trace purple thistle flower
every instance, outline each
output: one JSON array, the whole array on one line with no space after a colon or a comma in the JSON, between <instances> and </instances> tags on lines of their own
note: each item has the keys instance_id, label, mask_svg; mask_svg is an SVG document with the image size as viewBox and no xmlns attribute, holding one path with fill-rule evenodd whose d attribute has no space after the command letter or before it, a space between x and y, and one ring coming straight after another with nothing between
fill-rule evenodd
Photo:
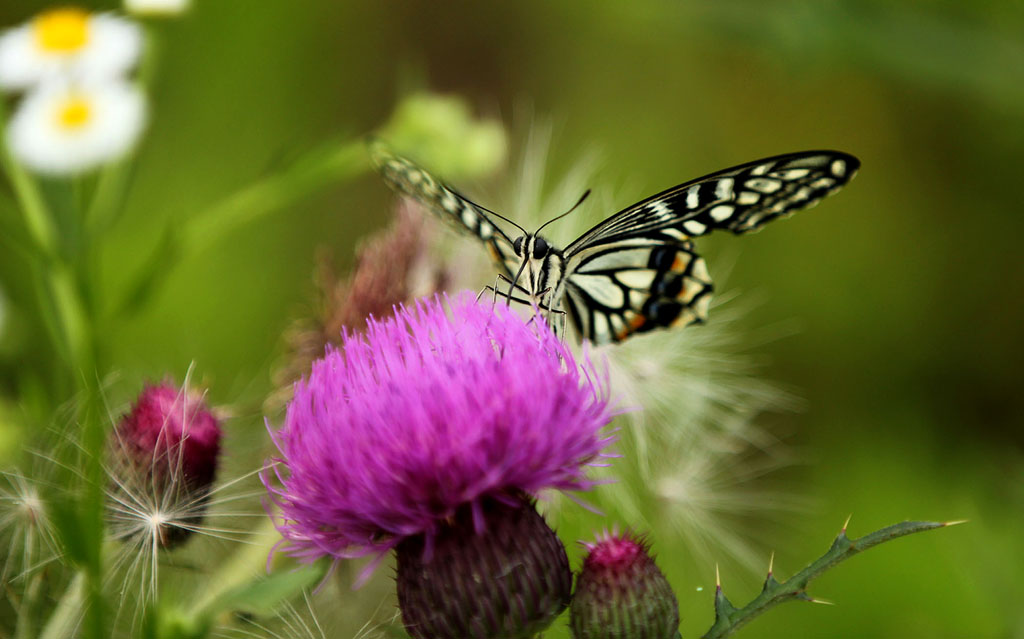
<instances>
[{"instance_id":1,"label":"purple thistle flower","mask_svg":"<svg viewBox=\"0 0 1024 639\"><path fill-rule=\"evenodd\" d=\"M370 322L364 334L345 334L341 348L328 347L326 355L314 364L309 378L296 384L283 429L272 435L281 453L276 483L263 476L272 500L282 511L277 528L289 544L288 552L308 562L327 554L339 559L384 553L411 536L423 535L428 557L435 534L463 506L469 506L477 534L486 529L482 505L489 498L510 501L510 493L534 494L541 489L582 490L593 485L582 468L595 461L612 438L598 433L616 413L608 401L606 377L586 359L578 366L568 348L539 321L528 323L502 304L476 304L468 293L450 300L448 313L439 299L421 301L413 308L400 308L391 319Z\"/></svg>"}]
</instances>

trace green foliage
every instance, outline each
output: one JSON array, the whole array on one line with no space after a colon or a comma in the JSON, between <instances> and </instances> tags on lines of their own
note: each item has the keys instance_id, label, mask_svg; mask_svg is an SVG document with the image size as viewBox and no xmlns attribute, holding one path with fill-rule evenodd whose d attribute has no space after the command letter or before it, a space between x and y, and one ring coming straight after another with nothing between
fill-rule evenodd
<instances>
[{"instance_id":1,"label":"green foliage","mask_svg":"<svg viewBox=\"0 0 1024 639\"><path fill-rule=\"evenodd\" d=\"M275 573L265 578L243 584L227 592L200 611L198 616L208 618L226 612L265 616L271 614L277 607L316 585L323 580L329 568L329 562L324 559L316 563L300 567L290 571Z\"/></svg>"},{"instance_id":2,"label":"green foliage","mask_svg":"<svg viewBox=\"0 0 1024 639\"><path fill-rule=\"evenodd\" d=\"M197 618L184 613L172 607L162 606L150 608L142 630L142 639L202 639L209 636L210 628L209 620L205 618Z\"/></svg>"}]
</instances>

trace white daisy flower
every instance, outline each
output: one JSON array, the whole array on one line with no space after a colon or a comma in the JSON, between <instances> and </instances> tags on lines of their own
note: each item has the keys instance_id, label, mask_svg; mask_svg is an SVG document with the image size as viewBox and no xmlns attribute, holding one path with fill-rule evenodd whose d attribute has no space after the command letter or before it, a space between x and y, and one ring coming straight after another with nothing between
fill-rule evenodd
<instances>
[{"instance_id":1,"label":"white daisy flower","mask_svg":"<svg viewBox=\"0 0 1024 639\"><path fill-rule=\"evenodd\" d=\"M58 8L41 13L26 24L8 30L0 36L0 88L12 90L27 89L45 80L60 76L82 79L101 79L114 77L129 71L138 60L143 44L141 29L133 22L109 14L91 14L79 8Z\"/></svg>"},{"instance_id":2,"label":"white daisy flower","mask_svg":"<svg viewBox=\"0 0 1024 639\"><path fill-rule=\"evenodd\" d=\"M124 4L125 10L131 13L139 15L156 16L172 16L180 14L187 11L191 3L190 0L125 0Z\"/></svg>"},{"instance_id":3,"label":"white daisy flower","mask_svg":"<svg viewBox=\"0 0 1024 639\"><path fill-rule=\"evenodd\" d=\"M75 85L55 83L42 86L25 97L8 124L7 141L11 153L28 168L41 173L64 174L86 170L117 158L129 150L139 137L146 120L146 104L143 94L133 86L121 80L95 84Z\"/></svg>"}]
</instances>

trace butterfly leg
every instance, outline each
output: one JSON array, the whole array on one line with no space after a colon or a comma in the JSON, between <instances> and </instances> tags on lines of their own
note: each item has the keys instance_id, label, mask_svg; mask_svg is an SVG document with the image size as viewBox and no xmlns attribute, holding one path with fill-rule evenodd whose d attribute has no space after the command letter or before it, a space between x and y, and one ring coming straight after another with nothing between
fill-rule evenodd
<instances>
[{"instance_id":1,"label":"butterfly leg","mask_svg":"<svg viewBox=\"0 0 1024 639\"><path fill-rule=\"evenodd\" d=\"M521 291L529 295L528 291L506 276L502 273L498 273L496 279L495 288L496 290L498 281L508 284L508 290L504 295L506 298L506 305L510 305L511 301L513 301L513 291Z\"/></svg>"},{"instance_id":2,"label":"butterfly leg","mask_svg":"<svg viewBox=\"0 0 1024 639\"><path fill-rule=\"evenodd\" d=\"M564 339L565 335L566 323L567 313L564 311L559 311L560 325L558 334Z\"/></svg>"},{"instance_id":3,"label":"butterfly leg","mask_svg":"<svg viewBox=\"0 0 1024 639\"><path fill-rule=\"evenodd\" d=\"M563 315L566 314L562 311L554 309L550 299L546 305L543 301L550 293L553 288L549 287L539 292L536 299L541 300L538 305L538 307L545 311L544 320L550 325L551 314L554 313Z\"/></svg>"},{"instance_id":4,"label":"butterfly leg","mask_svg":"<svg viewBox=\"0 0 1024 639\"><path fill-rule=\"evenodd\" d=\"M545 312L545 321L552 329L557 336L564 338L567 313L563 310L554 308L553 301L549 296L547 305L542 303L540 306ZM542 299L552 291L550 287L541 292L540 297ZM552 322L552 314L557 318L556 322Z\"/></svg>"},{"instance_id":5,"label":"butterfly leg","mask_svg":"<svg viewBox=\"0 0 1024 639\"><path fill-rule=\"evenodd\" d=\"M480 295L487 291L491 291L495 300L498 295L505 297L506 293L498 290L494 287L490 286L485 286ZM510 301L519 304L526 305L530 305L531 303L529 299L521 298L511 294ZM525 293L528 293L523 289L517 286L517 289L521 290Z\"/></svg>"},{"instance_id":6,"label":"butterfly leg","mask_svg":"<svg viewBox=\"0 0 1024 639\"><path fill-rule=\"evenodd\" d=\"M532 316L527 323L528 325L534 322L537 317L541 317L544 323L554 334L560 338L564 336L565 318L566 314L565 311L555 309L545 306L538 306L538 308L544 311L544 315L536 314ZM555 314L560 319L554 324L550 319L550 314Z\"/></svg>"},{"instance_id":7,"label":"butterfly leg","mask_svg":"<svg viewBox=\"0 0 1024 639\"><path fill-rule=\"evenodd\" d=\"M556 335L564 339L567 313L560 309L553 309L549 307L547 311L546 321ZM553 313L557 319L555 323L551 321L551 316Z\"/></svg>"},{"instance_id":8,"label":"butterfly leg","mask_svg":"<svg viewBox=\"0 0 1024 639\"><path fill-rule=\"evenodd\" d=\"M494 286L485 286L478 294L476 298L476 302L479 302L484 293L491 290L492 296L492 307L496 302L498 291L497 286L502 276L500 273L495 280Z\"/></svg>"},{"instance_id":9,"label":"butterfly leg","mask_svg":"<svg viewBox=\"0 0 1024 639\"><path fill-rule=\"evenodd\" d=\"M509 296L510 302L516 302L517 304L533 306L536 302L530 299L529 291L521 286L516 285L514 290L522 293L526 297L520 297L513 295ZM548 304L542 302L536 305L540 310L546 313L555 313L562 316L566 313L560 310L551 308ZM479 300L485 292L490 291L496 300L497 295L505 296L506 294L500 291L494 286L485 286L482 290L477 299Z\"/></svg>"}]
</instances>

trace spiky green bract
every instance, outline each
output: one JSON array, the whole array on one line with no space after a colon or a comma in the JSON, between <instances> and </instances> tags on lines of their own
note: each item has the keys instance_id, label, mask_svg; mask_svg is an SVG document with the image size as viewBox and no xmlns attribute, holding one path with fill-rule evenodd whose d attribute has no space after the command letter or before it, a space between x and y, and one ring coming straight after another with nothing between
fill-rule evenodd
<instances>
[{"instance_id":1,"label":"spiky green bract","mask_svg":"<svg viewBox=\"0 0 1024 639\"><path fill-rule=\"evenodd\" d=\"M563 544L536 511L532 501L524 496L502 495L484 500L473 506L465 505L429 539L424 535L408 537L397 548L397 591L404 624L413 639L461 639L469 637L512 639L528 639L547 628L569 603L573 578Z\"/></svg>"},{"instance_id":2,"label":"spiky green bract","mask_svg":"<svg viewBox=\"0 0 1024 639\"><path fill-rule=\"evenodd\" d=\"M614 533L599 537L596 543L585 544L589 551L578 577L570 611L571 617L570 625L574 639L673 639L677 634L679 623L678 602L668 582L650 555L648 544L641 538L628 532L622 534Z\"/></svg>"}]
</instances>

